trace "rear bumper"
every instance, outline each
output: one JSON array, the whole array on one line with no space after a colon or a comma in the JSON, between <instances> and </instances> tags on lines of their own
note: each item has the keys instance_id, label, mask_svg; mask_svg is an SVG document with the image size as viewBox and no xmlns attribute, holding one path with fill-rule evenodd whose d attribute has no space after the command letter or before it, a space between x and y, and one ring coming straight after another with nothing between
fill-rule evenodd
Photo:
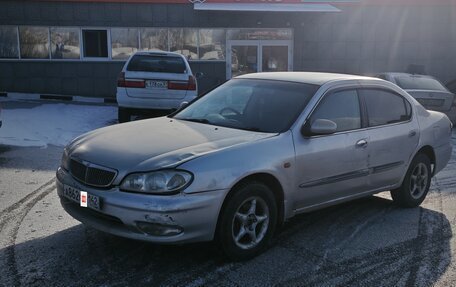
<instances>
[{"instance_id":1,"label":"rear bumper","mask_svg":"<svg viewBox=\"0 0 456 287\"><path fill-rule=\"evenodd\" d=\"M193 100L197 97L197 91L188 91L185 97L180 99L170 99L162 98L158 99L150 98L140 98L130 97L126 94L125 89L118 89L116 97L117 101L119 107L131 108L136 109L144 109L167 110L174 110L180 107L182 102L189 102Z\"/></svg>"},{"instance_id":2,"label":"rear bumper","mask_svg":"<svg viewBox=\"0 0 456 287\"><path fill-rule=\"evenodd\" d=\"M448 144L435 148L434 151L436 159L436 164L434 172L434 175L441 171L448 163L451 157L452 153L452 147L451 143L448 143Z\"/></svg>"},{"instance_id":3,"label":"rear bumper","mask_svg":"<svg viewBox=\"0 0 456 287\"><path fill-rule=\"evenodd\" d=\"M225 196L228 191L224 190L211 191L194 194L181 194L165 196L141 194L122 192L117 187L106 191L85 186L73 179L70 174L61 168L58 169L56 182L57 190L62 205L66 212L79 221L87 225L104 232L123 237L139 240L165 244L208 241L213 239L220 209ZM82 190L99 197L101 202L101 209L97 210L87 207L82 207L77 203L64 196L64 185L70 186L78 190ZM149 225L151 229L157 226L179 228L182 232L171 235L152 235L141 229L141 225Z\"/></svg>"}]
</instances>

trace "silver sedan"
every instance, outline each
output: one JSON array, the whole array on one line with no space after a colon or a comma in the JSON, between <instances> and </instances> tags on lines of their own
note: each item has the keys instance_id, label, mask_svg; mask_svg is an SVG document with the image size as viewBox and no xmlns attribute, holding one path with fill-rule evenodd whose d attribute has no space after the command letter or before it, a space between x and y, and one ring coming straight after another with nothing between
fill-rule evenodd
<instances>
[{"instance_id":1,"label":"silver sedan","mask_svg":"<svg viewBox=\"0 0 456 287\"><path fill-rule=\"evenodd\" d=\"M57 172L57 189L64 209L76 219L97 229L119 236L159 243L178 243L217 240L225 253L232 259L241 260L253 257L268 247L277 227L295 215L381 192L390 190L394 202L403 207L417 207L425 199L432 177L446 166L452 151L450 140L452 126L446 115L424 109L416 100L394 84L378 79L348 75L316 73L286 72L243 75L227 82L171 116L117 125L96 130L75 139L65 149L61 165Z\"/></svg>"}]
</instances>

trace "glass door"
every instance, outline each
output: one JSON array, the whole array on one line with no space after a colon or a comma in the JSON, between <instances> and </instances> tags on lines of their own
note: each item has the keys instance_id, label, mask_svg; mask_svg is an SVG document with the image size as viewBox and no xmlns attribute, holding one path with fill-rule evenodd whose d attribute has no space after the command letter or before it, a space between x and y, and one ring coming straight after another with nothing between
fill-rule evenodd
<instances>
[{"instance_id":1,"label":"glass door","mask_svg":"<svg viewBox=\"0 0 456 287\"><path fill-rule=\"evenodd\" d=\"M233 40L228 42L227 49L227 67L226 71L227 75L227 79L248 73L265 72L292 71L292 58L291 41L273 40Z\"/></svg>"},{"instance_id":2,"label":"glass door","mask_svg":"<svg viewBox=\"0 0 456 287\"><path fill-rule=\"evenodd\" d=\"M235 45L232 46L231 63L231 73L232 77L235 77L244 74L250 73L254 73L258 71L258 46L245 46Z\"/></svg>"},{"instance_id":3,"label":"glass door","mask_svg":"<svg viewBox=\"0 0 456 287\"><path fill-rule=\"evenodd\" d=\"M289 46L280 46L262 45L261 50L262 48L262 67L261 72L272 72L289 71Z\"/></svg>"}]
</instances>

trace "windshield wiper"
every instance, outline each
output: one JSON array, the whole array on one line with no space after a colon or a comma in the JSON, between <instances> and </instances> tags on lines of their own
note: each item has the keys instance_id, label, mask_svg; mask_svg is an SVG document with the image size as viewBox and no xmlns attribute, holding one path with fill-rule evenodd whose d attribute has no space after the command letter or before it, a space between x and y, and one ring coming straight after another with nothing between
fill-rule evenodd
<instances>
[{"instance_id":1,"label":"windshield wiper","mask_svg":"<svg viewBox=\"0 0 456 287\"><path fill-rule=\"evenodd\" d=\"M201 123L206 124L210 124L212 123L208 120L203 118L179 118L177 119L187 121Z\"/></svg>"},{"instance_id":2,"label":"windshield wiper","mask_svg":"<svg viewBox=\"0 0 456 287\"><path fill-rule=\"evenodd\" d=\"M246 128L241 128L241 129L249 131L258 132L265 132L263 131L259 128L255 127L244 127Z\"/></svg>"}]
</instances>

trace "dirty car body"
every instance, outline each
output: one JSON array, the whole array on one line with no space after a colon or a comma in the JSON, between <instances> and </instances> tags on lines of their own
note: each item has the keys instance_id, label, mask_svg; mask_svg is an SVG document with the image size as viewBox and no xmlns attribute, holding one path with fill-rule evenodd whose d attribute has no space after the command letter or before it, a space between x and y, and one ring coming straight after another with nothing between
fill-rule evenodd
<instances>
[{"instance_id":1,"label":"dirty car body","mask_svg":"<svg viewBox=\"0 0 456 287\"><path fill-rule=\"evenodd\" d=\"M384 191L395 190L403 185L414 159L419 155L427 156L432 167L431 174L415 176L415 187L426 187L427 180L446 166L452 150L450 142L451 124L445 114L426 110L412 97L395 85L379 79L347 75L316 73L286 72L250 74L238 77L213 90L174 115L102 128L76 138L65 149L61 166L57 172L57 189L64 209L76 219L97 229L120 236L159 243L179 243L212 240L217 234L223 236L224 222L233 223L233 245L240 253L255 247L273 231L273 227L298 214ZM236 202L242 202L232 218L224 221L224 217ZM387 112L376 109L379 103L392 99ZM250 187L257 190L244 199L242 193ZM81 207L81 190L87 197L86 207ZM263 189L270 190L271 197L261 195ZM243 211L242 204L247 204L249 211ZM425 198L420 193L418 205ZM235 227L236 219L241 222L240 227ZM391 108L392 103L400 108Z\"/></svg>"}]
</instances>

